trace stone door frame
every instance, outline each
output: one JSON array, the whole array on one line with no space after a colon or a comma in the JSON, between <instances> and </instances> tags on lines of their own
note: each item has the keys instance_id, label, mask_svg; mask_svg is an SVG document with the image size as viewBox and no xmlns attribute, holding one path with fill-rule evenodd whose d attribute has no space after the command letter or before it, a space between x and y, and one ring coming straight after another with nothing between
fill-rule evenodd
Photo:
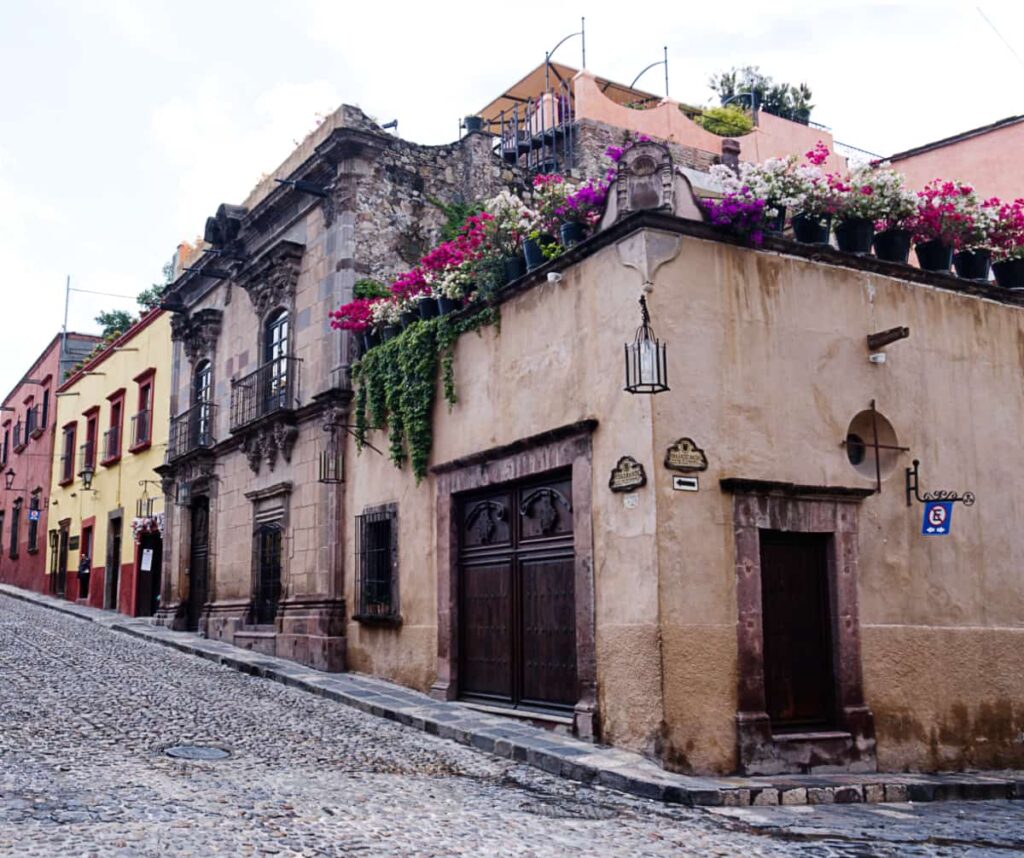
<instances>
[{"instance_id":1,"label":"stone door frame","mask_svg":"<svg viewBox=\"0 0 1024 858\"><path fill-rule=\"evenodd\" d=\"M437 475L436 490L438 629L437 678L429 693L437 699L450 700L457 698L459 685L458 547L457 494L525 479L560 469L571 468L575 566L576 634L578 699L573 712L574 731L580 738L592 741L598 739L592 503L592 453L591 436L597 425L596 420L587 420L435 466L430 470Z\"/></svg>"},{"instance_id":2,"label":"stone door frame","mask_svg":"<svg viewBox=\"0 0 1024 858\"><path fill-rule=\"evenodd\" d=\"M805 486L762 480L722 479L722 490L733 495L737 612L738 680L736 717L739 766L743 774L774 774L784 772L807 772L826 767L859 772L876 770L874 718L864 699L858 601L859 504L874 492L870 489ZM760 547L761 530L829 534L828 572L837 726L836 730L774 735L766 709Z\"/></svg>"}]
</instances>

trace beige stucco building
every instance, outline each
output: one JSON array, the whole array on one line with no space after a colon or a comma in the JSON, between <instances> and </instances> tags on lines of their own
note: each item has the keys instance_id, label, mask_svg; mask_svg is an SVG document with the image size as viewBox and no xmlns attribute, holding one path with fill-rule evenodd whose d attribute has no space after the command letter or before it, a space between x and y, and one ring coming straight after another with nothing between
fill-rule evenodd
<instances>
[{"instance_id":1,"label":"beige stucco building","mask_svg":"<svg viewBox=\"0 0 1024 858\"><path fill-rule=\"evenodd\" d=\"M590 241L509 288L501 299L501 325L459 340L453 361L459 401L450 409L437 397L430 476L421 483L371 451L347 447L341 523L348 666L448 698L545 723L650 755L671 769L696 772L907 769L1021 766L1024 762L1024 598L1021 506L1012 476L1024 466L1016 429L1024 419L1021 379L1024 320L1019 295L945 276L773 238L757 250L700 222L678 178L669 211L631 212L629 181L621 175L614 222ZM652 396L623 392L623 343L632 340L645 287L656 333L667 345L668 391ZM927 535L920 496L937 488L977 497L973 506L954 500L948 525ZM642 466L645 482L631 491L610 490L624 455ZM868 346L867 336L899 328L886 345ZM663 159L661 148L648 143L632 154ZM917 459L917 496L906 486ZM638 470L619 468L626 484Z\"/></svg>"}]
</instances>

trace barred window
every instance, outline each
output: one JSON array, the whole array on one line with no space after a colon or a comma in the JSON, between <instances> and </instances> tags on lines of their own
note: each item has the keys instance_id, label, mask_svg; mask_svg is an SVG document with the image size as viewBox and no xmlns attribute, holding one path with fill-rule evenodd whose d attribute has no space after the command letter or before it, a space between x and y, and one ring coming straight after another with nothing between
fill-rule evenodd
<instances>
[{"instance_id":1,"label":"barred window","mask_svg":"<svg viewBox=\"0 0 1024 858\"><path fill-rule=\"evenodd\" d=\"M396 623L400 621L398 601L398 530L397 505L391 504L367 509L362 515L356 517L356 567L358 571L357 613L355 619L366 622Z\"/></svg>"}]
</instances>

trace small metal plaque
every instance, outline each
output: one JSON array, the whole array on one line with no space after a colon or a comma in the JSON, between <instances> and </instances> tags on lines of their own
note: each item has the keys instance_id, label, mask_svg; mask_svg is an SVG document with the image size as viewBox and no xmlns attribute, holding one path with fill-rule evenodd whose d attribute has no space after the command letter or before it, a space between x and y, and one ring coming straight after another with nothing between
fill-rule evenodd
<instances>
[{"instance_id":1,"label":"small metal plaque","mask_svg":"<svg viewBox=\"0 0 1024 858\"><path fill-rule=\"evenodd\" d=\"M68 548L71 551L75 551L79 549L80 545L80 537L77 535L69 537Z\"/></svg>"},{"instance_id":2,"label":"small metal plaque","mask_svg":"<svg viewBox=\"0 0 1024 858\"><path fill-rule=\"evenodd\" d=\"M646 484L646 475L643 465L630 456L622 456L612 470L609 482L609 488L614 492L629 492L634 491Z\"/></svg>"},{"instance_id":3,"label":"small metal plaque","mask_svg":"<svg viewBox=\"0 0 1024 858\"><path fill-rule=\"evenodd\" d=\"M705 452L695 444L691 438L682 437L667 449L664 464L667 469L686 472L705 471L708 467L708 461Z\"/></svg>"},{"instance_id":4,"label":"small metal plaque","mask_svg":"<svg viewBox=\"0 0 1024 858\"><path fill-rule=\"evenodd\" d=\"M695 492L699 490L699 486L698 477L673 476L672 481L673 489L679 491L686 491Z\"/></svg>"},{"instance_id":5,"label":"small metal plaque","mask_svg":"<svg viewBox=\"0 0 1024 858\"><path fill-rule=\"evenodd\" d=\"M221 760L229 757L229 753L225 750L220 748L186 745L184 746L175 746L167 748L165 752L168 756L179 759L203 761L208 761Z\"/></svg>"}]
</instances>

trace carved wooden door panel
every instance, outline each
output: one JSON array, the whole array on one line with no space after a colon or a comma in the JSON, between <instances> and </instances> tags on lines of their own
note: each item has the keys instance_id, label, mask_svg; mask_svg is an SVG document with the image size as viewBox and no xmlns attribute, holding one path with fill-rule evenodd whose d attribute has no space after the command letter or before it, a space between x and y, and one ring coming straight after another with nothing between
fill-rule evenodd
<instances>
[{"instance_id":1,"label":"carved wooden door panel","mask_svg":"<svg viewBox=\"0 0 1024 858\"><path fill-rule=\"evenodd\" d=\"M829 535L821 534L762 531L760 537L766 707L774 729L782 731L829 727L834 723L834 682L830 601L828 589L827 551Z\"/></svg>"},{"instance_id":2,"label":"carved wooden door panel","mask_svg":"<svg viewBox=\"0 0 1024 858\"><path fill-rule=\"evenodd\" d=\"M191 508L189 587L187 606L187 630L197 631L202 609L207 599L209 552L209 500L205 497L195 498Z\"/></svg>"},{"instance_id":3,"label":"carved wooden door panel","mask_svg":"<svg viewBox=\"0 0 1024 858\"><path fill-rule=\"evenodd\" d=\"M510 486L463 498L459 511L460 542L459 553L460 692L464 698L509 706L544 709L570 709L577 701L575 623L575 567L570 476L561 474L542 480Z\"/></svg>"}]
</instances>

